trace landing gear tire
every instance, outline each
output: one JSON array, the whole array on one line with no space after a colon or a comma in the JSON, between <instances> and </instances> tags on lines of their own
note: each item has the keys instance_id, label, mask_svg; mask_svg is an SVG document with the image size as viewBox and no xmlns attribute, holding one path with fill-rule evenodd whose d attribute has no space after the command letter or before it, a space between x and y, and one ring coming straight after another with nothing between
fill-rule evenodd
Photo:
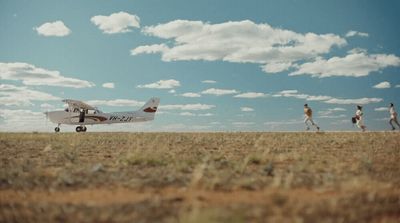
<instances>
[{"instance_id":1,"label":"landing gear tire","mask_svg":"<svg viewBox=\"0 0 400 223\"><path fill-rule=\"evenodd\" d=\"M54 132L59 132L60 130L59 126L58 128L57 126L54 130L56 131Z\"/></svg>"},{"instance_id":2,"label":"landing gear tire","mask_svg":"<svg viewBox=\"0 0 400 223\"><path fill-rule=\"evenodd\" d=\"M84 126L77 126L76 128L76 132L86 132L87 128Z\"/></svg>"}]
</instances>

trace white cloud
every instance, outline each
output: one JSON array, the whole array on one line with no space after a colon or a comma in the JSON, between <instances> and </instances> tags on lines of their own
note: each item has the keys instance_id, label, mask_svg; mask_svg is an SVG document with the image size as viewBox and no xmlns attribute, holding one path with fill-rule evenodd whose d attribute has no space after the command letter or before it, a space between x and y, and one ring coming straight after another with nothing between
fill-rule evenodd
<instances>
[{"instance_id":1,"label":"white cloud","mask_svg":"<svg viewBox=\"0 0 400 223\"><path fill-rule=\"evenodd\" d=\"M83 80L73 78L69 78L62 75L57 71L48 70L25 63L17 62L15 63L0 63L0 79L11 80L20 80L23 84L28 85L43 85L52 86L67 87L78 88L93 87L94 83Z\"/></svg>"},{"instance_id":2,"label":"white cloud","mask_svg":"<svg viewBox=\"0 0 400 223\"><path fill-rule=\"evenodd\" d=\"M346 111L346 109L338 107L334 108L330 108L326 110L319 111L318 114L322 115L320 116L325 116L330 115L336 112Z\"/></svg>"},{"instance_id":3,"label":"white cloud","mask_svg":"<svg viewBox=\"0 0 400 223\"><path fill-rule=\"evenodd\" d=\"M108 16L99 15L93 16L90 21L94 24L105 33L107 34L124 33L132 31L132 28L139 28L140 26L140 20L138 16L134 15L121 11L122 12L114 13Z\"/></svg>"},{"instance_id":4,"label":"white cloud","mask_svg":"<svg viewBox=\"0 0 400 223\"><path fill-rule=\"evenodd\" d=\"M24 86L20 87L14 85L4 84L0 84L0 104L6 106L28 106L33 105L32 101L42 101L61 100L61 98L52 95L47 93L35 90L29 89L28 88Z\"/></svg>"},{"instance_id":5,"label":"white cloud","mask_svg":"<svg viewBox=\"0 0 400 223\"><path fill-rule=\"evenodd\" d=\"M343 118L348 117L346 115L342 114L338 115L321 115L317 118L325 118L332 119L339 118Z\"/></svg>"},{"instance_id":6,"label":"white cloud","mask_svg":"<svg viewBox=\"0 0 400 223\"><path fill-rule=\"evenodd\" d=\"M299 68L295 71L290 73L290 76L307 74L313 77L317 77L322 78L326 77L339 76L360 77L369 75L372 72L378 71L390 66L400 66L400 58L392 54L389 55L385 54L374 54L368 55L363 52L358 53L351 53L344 57L333 57L327 60L319 57L315 61L302 64L297 66Z\"/></svg>"},{"instance_id":7,"label":"white cloud","mask_svg":"<svg viewBox=\"0 0 400 223\"><path fill-rule=\"evenodd\" d=\"M331 96L319 95L317 96L299 93L297 90L285 90L277 93L272 96L275 97L293 97L299 99L310 101L321 101L325 103L332 104L363 104L376 103L384 100L380 98L369 98L349 99L335 98Z\"/></svg>"},{"instance_id":8,"label":"white cloud","mask_svg":"<svg viewBox=\"0 0 400 223\"><path fill-rule=\"evenodd\" d=\"M143 85L139 85L136 87L140 88L144 88L159 89L170 89L181 86L180 85L180 82L176 80L172 79L168 79L170 80L161 80L154 83L147 84Z\"/></svg>"},{"instance_id":9,"label":"white cloud","mask_svg":"<svg viewBox=\"0 0 400 223\"><path fill-rule=\"evenodd\" d=\"M172 89L167 92L173 94L176 93L176 90L174 89Z\"/></svg>"},{"instance_id":10,"label":"white cloud","mask_svg":"<svg viewBox=\"0 0 400 223\"><path fill-rule=\"evenodd\" d=\"M390 82L386 81L379 83L373 86L373 88L379 89L383 89L390 88L391 86Z\"/></svg>"},{"instance_id":11,"label":"white cloud","mask_svg":"<svg viewBox=\"0 0 400 223\"><path fill-rule=\"evenodd\" d=\"M110 82L106 83L104 83L103 82L102 87L106 88L110 88L111 89L115 88L115 87L114 83Z\"/></svg>"},{"instance_id":12,"label":"white cloud","mask_svg":"<svg viewBox=\"0 0 400 223\"><path fill-rule=\"evenodd\" d=\"M396 84L398 85L395 85L395 88L400 88L400 84Z\"/></svg>"},{"instance_id":13,"label":"white cloud","mask_svg":"<svg viewBox=\"0 0 400 223\"><path fill-rule=\"evenodd\" d=\"M55 108L54 105L48 104L49 103L44 103L39 106L44 110L54 109Z\"/></svg>"},{"instance_id":14,"label":"white cloud","mask_svg":"<svg viewBox=\"0 0 400 223\"><path fill-rule=\"evenodd\" d=\"M205 94L216 95L218 96L223 95L234 94L239 93L239 92L233 89L221 89L212 88L205 90L200 93Z\"/></svg>"},{"instance_id":15,"label":"white cloud","mask_svg":"<svg viewBox=\"0 0 400 223\"><path fill-rule=\"evenodd\" d=\"M179 113L179 115L184 116L193 116L206 117L213 116L213 114L211 113L203 113L197 114L190 112L183 112Z\"/></svg>"},{"instance_id":16,"label":"white cloud","mask_svg":"<svg viewBox=\"0 0 400 223\"><path fill-rule=\"evenodd\" d=\"M345 36L348 37L360 36L361 37L368 37L369 35L368 33L360 32L352 30L351 30L347 32Z\"/></svg>"},{"instance_id":17,"label":"white cloud","mask_svg":"<svg viewBox=\"0 0 400 223\"><path fill-rule=\"evenodd\" d=\"M40 112L34 112L30 110L18 109L0 109L0 131L10 131L14 132L29 131L44 131L48 130L46 126L47 121L44 113Z\"/></svg>"},{"instance_id":18,"label":"white cloud","mask_svg":"<svg viewBox=\"0 0 400 223\"><path fill-rule=\"evenodd\" d=\"M201 95L197 93L189 92L181 94L181 96L186 97L194 98L197 97L201 97Z\"/></svg>"},{"instance_id":19,"label":"white cloud","mask_svg":"<svg viewBox=\"0 0 400 223\"><path fill-rule=\"evenodd\" d=\"M377 103L383 101L383 99L379 98L368 98L350 99L345 99L333 98L323 102L330 104L356 104L363 105L371 103Z\"/></svg>"},{"instance_id":20,"label":"white cloud","mask_svg":"<svg viewBox=\"0 0 400 223\"><path fill-rule=\"evenodd\" d=\"M273 95L273 97L293 97L299 99L303 99L309 101L322 101L327 100L333 98L330 96L319 95L315 96L314 95L302 94L300 93L296 90L283 90Z\"/></svg>"},{"instance_id":21,"label":"white cloud","mask_svg":"<svg viewBox=\"0 0 400 223\"><path fill-rule=\"evenodd\" d=\"M203 80L202 83L214 84L217 83L215 80Z\"/></svg>"},{"instance_id":22,"label":"white cloud","mask_svg":"<svg viewBox=\"0 0 400 223\"><path fill-rule=\"evenodd\" d=\"M63 22L58 20L58 21L53 22L49 22L45 23L38 27L34 27L34 28L37 32L39 35L48 36L52 36L61 37L69 35L71 32L71 31Z\"/></svg>"},{"instance_id":23,"label":"white cloud","mask_svg":"<svg viewBox=\"0 0 400 223\"><path fill-rule=\"evenodd\" d=\"M88 104L94 106L105 106L122 107L136 107L143 106L145 102L127 99L115 99L113 100L93 100L87 101Z\"/></svg>"},{"instance_id":24,"label":"white cloud","mask_svg":"<svg viewBox=\"0 0 400 223\"><path fill-rule=\"evenodd\" d=\"M266 73L276 73L284 71L289 69L292 65L292 63L290 62L273 62L261 66L262 70Z\"/></svg>"},{"instance_id":25,"label":"white cloud","mask_svg":"<svg viewBox=\"0 0 400 223\"><path fill-rule=\"evenodd\" d=\"M213 116L215 114L209 113L204 113L202 114L198 114L198 116L205 117Z\"/></svg>"},{"instance_id":26,"label":"white cloud","mask_svg":"<svg viewBox=\"0 0 400 223\"><path fill-rule=\"evenodd\" d=\"M272 27L268 24L257 24L249 20L239 21L233 21L217 24L204 23L200 21L176 20L167 23L154 26L148 26L142 29L142 32L148 35L158 37L166 40L165 44L140 46L132 50L134 55L141 53L161 53L162 61L195 60L200 60L213 61L218 60L243 63L246 62L267 65L262 68L269 72L278 72L289 68L293 62L305 60L315 57L319 55L329 53L332 47L337 46L341 47L347 44L346 40L337 35L331 34L321 34L309 33L303 34L288 30ZM170 47L165 46L171 40L173 41Z\"/></svg>"},{"instance_id":27,"label":"white cloud","mask_svg":"<svg viewBox=\"0 0 400 223\"><path fill-rule=\"evenodd\" d=\"M245 92L247 93L243 93L233 96L236 98L260 98L268 96L266 95L268 94L253 92Z\"/></svg>"},{"instance_id":28,"label":"white cloud","mask_svg":"<svg viewBox=\"0 0 400 223\"><path fill-rule=\"evenodd\" d=\"M180 113L179 114L179 115L184 116L196 116L196 114L189 112L182 112Z\"/></svg>"},{"instance_id":29,"label":"white cloud","mask_svg":"<svg viewBox=\"0 0 400 223\"><path fill-rule=\"evenodd\" d=\"M152 44L154 45L150 45L140 46L136 48L131 50L131 55L146 54L162 53L168 51L169 49L167 45L163 44Z\"/></svg>"},{"instance_id":30,"label":"white cloud","mask_svg":"<svg viewBox=\"0 0 400 223\"><path fill-rule=\"evenodd\" d=\"M196 104L180 104L164 105L160 105L159 108L163 110L193 110L191 111L198 110L207 110L211 109L215 107L215 105L203 104L198 103Z\"/></svg>"},{"instance_id":31,"label":"white cloud","mask_svg":"<svg viewBox=\"0 0 400 223\"><path fill-rule=\"evenodd\" d=\"M254 111L254 109L250 107L240 107L240 110L244 112L250 112Z\"/></svg>"},{"instance_id":32,"label":"white cloud","mask_svg":"<svg viewBox=\"0 0 400 223\"><path fill-rule=\"evenodd\" d=\"M374 111L389 111L388 107L376 107L378 108L374 108Z\"/></svg>"}]
</instances>

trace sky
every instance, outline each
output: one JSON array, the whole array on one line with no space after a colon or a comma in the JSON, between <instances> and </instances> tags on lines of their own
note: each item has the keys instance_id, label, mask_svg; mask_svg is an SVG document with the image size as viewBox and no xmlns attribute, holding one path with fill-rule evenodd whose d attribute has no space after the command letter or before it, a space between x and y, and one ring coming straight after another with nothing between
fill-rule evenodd
<instances>
[{"instance_id":1,"label":"sky","mask_svg":"<svg viewBox=\"0 0 400 223\"><path fill-rule=\"evenodd\" d=\"M271 1L259 0L239 1L183 0L65 1L0 0L0 131L52 131L56 125L47 120L42 112L63 109L62 99L72 99L81 100L99 108L104 112L138 110L150 97L159 97L161 102L154 121L146 123L89 126L87 131L304 131L303 106L306 102L312 108L314 121L325 131L357 131L350 121L356 110L356 105L363 105L365 123L370 131L390 130L388 107L390 102L400 106L400 32L398 28L400 1L334 0L277 0ZM74 131L74 127L62 126L60 131Z\"/></svg>"}]
</instances>

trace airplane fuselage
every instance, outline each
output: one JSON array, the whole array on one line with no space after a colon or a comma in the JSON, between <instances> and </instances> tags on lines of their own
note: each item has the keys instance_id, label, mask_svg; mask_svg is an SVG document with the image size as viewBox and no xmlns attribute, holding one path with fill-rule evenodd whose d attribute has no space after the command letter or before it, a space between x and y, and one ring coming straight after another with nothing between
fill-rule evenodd
<instances>
[{"instance_id":1,"label":"airplane fuselage","mask_svg":"<svg viewBox=\"0 0 400 223\"><path fill-rule=\"evenodd\" d=\"M75 125L84 125L105 124L122 123L152 121L155 117L149 113L139 111L125 112L105 113L83 114L80 112L55 111L54 111L50 112L46 112L51 122L60 124Z\"/></svg>"}]
</instances>

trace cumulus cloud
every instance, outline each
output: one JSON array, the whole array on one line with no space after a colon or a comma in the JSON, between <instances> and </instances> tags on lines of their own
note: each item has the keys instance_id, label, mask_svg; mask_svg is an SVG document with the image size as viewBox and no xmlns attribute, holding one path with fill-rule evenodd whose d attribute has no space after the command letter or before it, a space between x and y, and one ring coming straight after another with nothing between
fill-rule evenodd
<instances>
[{"instance_id":1,"label":"cumulus cloud","mask_svg":"<svg viewBox=\"0 0 400 223\"><path fill-rule=\"evenodd\" d=\"M151 45L148 45L140 46L136 48L131 50L131 55L146 54L162 53L168 51L169 49L167 45L163 44L155 44Z\"/></svg>"},{"instance_id":2,"label":"cumulus cloud","mask_svg":"<svg viewBox=\"0 0 400 223\"><path fill-rule=\"evenodd\" d=\"M94 106L105 106L122 107L138 107L143 106L145 102L141 101L132 100L128 99L115 99L113 100L93 100L87 101L88 104Z\"/></svg>"},{"instance_id":3,"label":"cumulus cloud","mask_svg":"<svg viewBox=\"0 0 400 223\"><path fill-rule=\"evenodd\" d=\"M368 37L369 35L368 33L362 32L351 30L347 32L345 36L348 37L352 37L356 36L363 37Z\"/></svg>"},{"instance_id":4,"label":"cumulus cloud","mask_svg":"<svg viewBox=\"0 0 400 223\"><path fill-rule=\"evenodd\" d=\"M34 29L39 35L46 36L52 36L61 37L69 35L71 32L71 31L63 22L58 20L58 21L53 22L49 22L45 23L38 27L34 27Z\"/></svg>"},{"instance_id":5,"label":"cumulus cloud","mask_svg":"<svg viewBox=\"0 0 400 223\"><path fill-rule=\"evenodd\" d=\"M222 95L234 94L239 93L239 92L233 89L221 89L212 88L205 90L200 93L204 94L215 95L219 96Z\"/></svg>"},{"instance_id":6,"label":"cumulus cloud","mask_svg":"<svg viewBox=\"0 0 400 223\"><path fill-rule=\"evenodd\" d=\"M377 103L383 101L383 99L379 98L368 98L350 99L345 99L333 98L323 102L330 104L354 104L363 105L371 103Z\"/></svg>"},{"instance_id":7,"label":"cumulus cloud","mask_svg":"<svg viewBox=\"0 0 400 223\"><path fill-rule=\"evenodd\" d=\"M243 112L250 112L254 111L254 109L250 107L240 107L240 110Z\"/></svg>"},{"instance_id":8,"label":"cumulus cloud","mask_svg":"<svg viewBox=\"0 0 400 223\"><path fill-rule=\"evenodd\" d=\"M292 67L292 63L290 62L273 62L261 66L262 70L267 73L276 73L281 72L287 70L291 67Z\"/></svg>"},{"instance_id":9,"label":"cumulus cloud","mask_svg":"<svg viewBox=\"0 0 400 223\"><path fill-rule=\"evenodd\" d=\"M236 98L260 98L265 97L268 95L264 93L250 92L245 92L247 93L243 93L233 96Z\"/></svg>"},{"instance_id":10,"label":"cumulus cloud","mask_svg":"<svg viewBox=\"0 0 400 223\"><path fill-rule=\"evenodd\" d=\"M143 85L139 85L136 87L141 88L160 89L170 89L181 86L180 85L180 82L176 80L172 79L168 79L170 80L162 80L152 83Z\"/></svg>"},{"instance_id":11,"label":"cumulus cloud","mask_svg":"<svg viewBox=\"0 0 400 223\"><path fill-rule=\"evenodd\" d=\"M32 101L42 101L61 100L61 98L52 95L47 93L35 90L30 89L25 86L21 86L21 87L13 85L7 84L0 84L0 104L6 106L29 106L33 105Z\"/></svg>"},{"instance_id":12,"label":"cumulus cloud","mask_svg":"<svg viewBox=\"0 0 400 223\"><path fill-rule=\"evenodd\" d=\"M374 108L374 111L389 111L388 107L376 107L378 108Z\"/></svg>"},{"instance_id":13,"label":"cumulus cloud","mask_svg":"<svg viewBox=\"0 0 400 223\"><path fill-rule=\"evenodd\" d=\"M190 112L182 112L180 113L179 114L179 115L184 116L196 116L194 113Z\"/></svg>"},{"instance_id":14,"label":"cumulus cloud","mask_svg":"<svg viewBox=\"0 0 400 223\"><path fill-rule=\"evenodd\" d=\"M114 13L108 16L100 15L93 16L91 19L91 22L96 25L99 29L103 31L103 33L109 34L124 33L132 31L132 28L139 28L140 26L140 20L138 16L134 15L121 11L122 12Z\"/></svg>"},{"instance_id":15,"label":"cumulus cloud","mask_svg":"<svg viewBox=\"0 0 400 223\"><path fill-rule=\"evenodd\" d=\"M205 113L197 114L190 112L183 112L179 113L179 115L184 116L190 116L194 117L192 116L206 117L213 116L213 114L211 113Z\"/></svg>"},{"instance_id":16,"label":"cumulus cloud","mask_svg":"<svg viewBox=\"0 0 400 223\"><path fill-rule=\"evenodd\" d=\"M400 88L400 84L398 84L394 87L396 88Z\"/></svg>"},{"instance_id":17,"label":"cumulus cloud","mask_svg":"<svg viewBox=\"0 0 400 223\"><path fill-rule=\"evenodd\" d=\"M327 100L332 98L331 96L319 95L311 95L300 93L296 90L283 90L273 95L273 97L293 97L299 99L303 99L309 101L322 101Z\"/></svg>"},{"instance_id":18,"label":"cumulus cloud","mask_svg":"<svg viewBox=\"0 0 400 223\"><path fill-rule=\"evenodd\" d=\"M297 33L290 30L273 27L268 24L257 24L249 20L239 21L232 21L216 24L205 23L201 21L175 20L170 22L153 26L143 27L142 32L148 35L167 40L164 44L139 46L132 50L132 54L136 55L140 53L160 53L163 61L194 60L200 60L213 61L218 60L243 63L255 63L264 65L263 70L267 72L279 72L288 69L293 62L305 60L315 57L319 55L329 53L332 47L336 46L340 47L347 44L346 40L337 35L333 34ZM172 40L172 44L168 43Z\"/></svg>"},{"instance_id":19,"label":"cumulus cloud","mask_svg":"<svg viewBox=\"0 0 400 223\"><path fill-rule=\"evenodd\" d=\"M13 132L30 131L47 131L45 115L41 112L35 112L30 110L22 109L0 109L0 120L3 119L3 123L1 123L0 127L0 131L9 131Z\"/></svg>"},{"instance_id":20,"label":"cumulus cloud","mask_svg":"<svg viewBox=\"0 0 400 223\"><path fill-rule=\"evenodd\" d=\"M317 77L322 78L336 76L360 77L369 75L372 72L379 71L387 67L394 66L400 66L400 58L392 54L389 55L385 54L374 54L368 55L364 52L352 53L344 57L333 57L327 60L319 57L314 61L301 64L297 66L297 70L289 74L290 76L301 75L310 75L313 77Z\"/></svg>"},{"instance_id":21,"label":"cumulus cloud","mask_svg":"<svg viewBox=\"0 0 400 223\"><path fill-rule=\"evenodd\" d=\"M321 95L310 95L301 93L296 90L284 90L272 95L274 97L291 97L304 100L311 101L321 101L325 103L332 104L363 104L376 103L384 100L381 98L365 98L351 99L335 98L331 96Z\"/></svg>"},{"instance_id":22,"label":"cumulus cloud","mask_svg":"<svg viewBox=\"0 0 400 223\"><path fill-rule=\"evenodd\" d=\"M194 98L197 97L201 97L201 95L197 93L189 92L181 94L181 96L186 97Z\"/></svg>"},{"instance_id":23,"label":"cumulus cloud","mask_svg":"<svg viewBox=\"0 0 400 223\"><path fill-rule=\"evenodd\" d=\"M46 110L55 108L54 105L52 105L48 103L43 103L39 106L44 110Z\"/></svg>"},{"instance_id":24,"label":"cumulus cloud","mask_svg":"<svg viewBox=\"0 0 400 223\"><path fill-rule=\"evenodd\" d=\"M103 82L102 87L106 88L110 88L111 89L115 88L115 87L114 83L110 82L106 83L104 83Z\"/></svg>"},{"instance_id":25,"label":"cumulus cloud","mask_svg":"<svg viewBox=\"0 0 400 223\"><path fill-rule=\"evenodd\" d=\"M60 72L58 71L47 70L27 63L16 62L14 63L0 63L0 79L11 80L20 80L23 84L28 85L43 85L52 86L67 87L78 88L93 87L94 85L93 83L88 81L72 78L66 77L60 74Z\"/></svg>"},{"instance_id":26,"label":"cumulus cloud","mask_svg":"<svg viewBox=\"0 0 400 223\"><path fill-rule=\"evenodd\" d=\"M202 83L213 84L218 83L214 80L203 80Z\"/></svg>"},{"instance_id":27,"label":"cumulus cloud","mask_svg":"<svg viewBox=\"0 0 400 223\"><path fill-rule=\"evenodd\" d=\"M164 105L160 105L159 108L163 110L185 110L189 111L202 110L208 110L213 108L217 106L214 105L204 104L196 103L198 104L178 104Z\"/></svg>"},{"instance_id":28,"label":"cumulus cloud","mask_svg":"<svg viewBox=\"0 0 400 223\"><path fill-rule=\"evenodd\" d=\"M390 88L391 86L390 82L386 81L379 83L373 86L373 88L379 89L383 89Z\"/></svg>"},{"instance_id":29,"label":"cumulus cloud","mask_svg":"<svg viewBox=\"0 0 400 223\"><path fill-rule=\"evenodd\" d=\"M321 116L325 116L330 115L336 112L339 112L346 111L346 109L338 107L334 108L330 108L326 110L323 110L318 112Z\"/></svg>"}]
</instances>

